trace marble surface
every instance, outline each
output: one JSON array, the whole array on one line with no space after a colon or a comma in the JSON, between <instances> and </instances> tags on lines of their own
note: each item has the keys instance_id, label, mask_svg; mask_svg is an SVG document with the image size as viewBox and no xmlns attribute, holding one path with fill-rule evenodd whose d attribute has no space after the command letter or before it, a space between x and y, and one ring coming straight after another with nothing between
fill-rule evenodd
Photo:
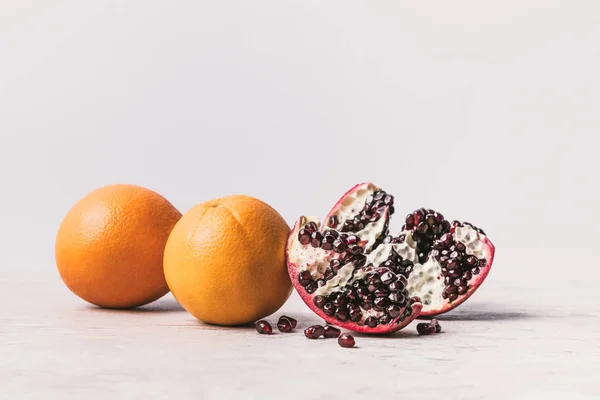
<instances>
[{"instance_id":1,"label":"marble surface","mask_svg":"<svg viewBox=\"0 0 600 400\"><path fill-rule=\"evenodd\" d=\"M357 348L343 349L333 340L310 341L304 338L301 329L292 334L258 335L252 327L222 328L199 323L168 296L151 305L132 311L108 311L89 306L70 293L54 274L45 276L3 276L0 298L4 307L0 317L0 399L104 399L108 398L257 399L334 399L342 398L419 399L599 399L598 368L600 364L598 311L592 290L581 290L590 301L570 296L559 300L553 293L559 289L561 282L549 283L535 292L492 281L459 309L440 318L444 333L428 337L417 336L414 324L390 337L356 336ZM300 328L321 321L309 312L297 297L293 297L271 320L282 313L297 317ZM593 282L581 282L579 288L593 287Z\"/></svg>"}]
</instances>

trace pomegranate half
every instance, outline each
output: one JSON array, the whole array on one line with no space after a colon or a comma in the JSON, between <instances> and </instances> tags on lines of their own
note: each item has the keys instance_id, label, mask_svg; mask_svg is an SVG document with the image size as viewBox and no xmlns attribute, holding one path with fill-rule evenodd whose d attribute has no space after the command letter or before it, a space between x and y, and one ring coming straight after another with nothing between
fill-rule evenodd
<instances>
[{"instance_id":1,"label":"pomegranate half","mask_svg":"<svg viewBox=\"0 0 600 400\"><path fill-rule=\"evenodd\" d=\"M322 226L317 218L301 217L295 224L286 248L288 271L295 288L309 308L328 322L355 331L369 333L390 333L403 328L418 316L433 316L449 311L463 302L475 292L490 271L494 255L494 247L483 231L468 223L449 222L440 214L432 210L420 209L408 215L402 232L395 237L388 234L389 217L394 213L394 197L371 183L363 183L356 186L343 195L327 216Z\"/></svg>"},{"instance_id":2,"label":"pomegranate half","mask_svg":"<svg viewBox=\"0 0 600 400\"><path fill-rule=\"evenodd\" d=\"M482 230L469 223L456 221L449 223L442 214L430 209L422 208L408 215L402 233L396 238L387 237L385 241L398 242L406 241L416 249L418 259L408 279L408 290L412 296L417 296L424 302L420 317L431 317L450 311L466 301L481 285L489 273L495 253L495 247Z\"/></svg>"},{"instance_id":3,"label":"pomegranate half","mask_svg":"<svg viewBox=\"0 0 600 400\"><path fill-rule=\"evenodd\" d=\"M354 331L368 333L390 333L403 328L419 315L422 305L419 299L411 298L408 289L408 280L413 265L417 258L416 249L407 243L382 243L388 234L389 219L394 210L394 197L370 183L365 183L356 186L346 193L337 203L326 218L326 222L321 226L317 218L301 217L294 226L286 248L288 270L293 284L303 300L314 312L329 323Z\"/></svg>"}]
</instances>

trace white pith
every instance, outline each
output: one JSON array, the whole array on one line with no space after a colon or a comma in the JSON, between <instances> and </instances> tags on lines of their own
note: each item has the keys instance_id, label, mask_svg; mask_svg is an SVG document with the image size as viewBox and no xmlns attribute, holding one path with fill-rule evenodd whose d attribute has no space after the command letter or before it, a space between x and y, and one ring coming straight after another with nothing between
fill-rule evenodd
<instances>
[{"instance_id":1,"label":"white pith","mask_svg":"<svg viewBox=\"0 0 600 400\"><path fill-rule=\"evenodd\" d=\"M444 278L441 271L441 265L432 257L431 257L423 264L415 263L413 270L408 279L408 289L411 296L418 296L421 300L423 304L423 312L440 309L448 301L442 297L442 293L445 287ZM488 259L489 255L484 244L485 235L466 225L462 227L456 227L453 236L455 240L465 245L465 252L470 255L473 255L479 259ZM470 281L477 279L474 275Z\"/></svg>"},{"instance_id":2,"label":"white pith","mask_svg":"<svg viewBox=\"0 0 600 400\"><path fill-rule=\"evenodd\" d=\"M455 228L454 236L455 240L460 242L466 246L466 254L473 255L479 259L483 258L487 259L486 248L484 245L484 240L485 236L473 228L467 225Z\"/></svg>"},{"instance_id":3,"label":"white pith","mask_svg":"<svg viewBox=\"0 0 600 400\"><path fill-rule=\"evenodd\" d=\"M423 304L423 310L428 309L438 309L446 300L442 298L442 293L445 287L440 264L431 257L423 264L417 263L413 266L413 270L408 279L408 289L411 296L418 296Z\"/></svg>"}]
</instances>

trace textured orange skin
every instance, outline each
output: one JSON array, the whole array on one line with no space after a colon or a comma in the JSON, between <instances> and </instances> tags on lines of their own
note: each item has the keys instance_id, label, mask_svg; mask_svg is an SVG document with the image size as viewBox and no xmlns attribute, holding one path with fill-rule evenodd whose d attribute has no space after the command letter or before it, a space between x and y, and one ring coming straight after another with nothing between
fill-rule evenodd
<instances>
[{"instance_id":1,"label":"textured orange skin","mask_svg":"<svg viewBox=\"0 0 600 400\"><path fill-rule=\"evenodd\" d=\"M165 275L172 293L181 305L196 318L207 323L222 325L237 325L253 322L277 311L291 295L292 287L285 263L285 247L290 228L281 216L267 204L252 197L238 195L223 198L197 205L185 214L172 231L165 249Z\"/></svg>"},{"instance_id":2,"label":"textured orange skin","mask_svg":"<svg viewBox=\"0 0 600 400\"><path fill-rule=\"evenodd\" d=\"M181 213L169 202L159 194L147 189L131 185L110 185L96 190L84 197L68 212L59 229L56 240L55 253L58 270L63 280L70 290L83 299L98 306L109 308L129 308L139 306L156 300L169 292L164 276L163 267L164 248L171 230L181 217Z\"/></svg>"}]
</instances>

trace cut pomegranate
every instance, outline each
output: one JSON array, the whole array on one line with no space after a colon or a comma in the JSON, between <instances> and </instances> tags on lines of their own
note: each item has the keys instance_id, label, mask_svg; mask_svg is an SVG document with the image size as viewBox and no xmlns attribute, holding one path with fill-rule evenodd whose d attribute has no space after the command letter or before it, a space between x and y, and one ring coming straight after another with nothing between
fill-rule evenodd
<instances>
[{"instance_id":1,"label":"cut pomegranate","mask_svg":"<svg viewBox=\"0 0 600 400\"><path fill-rule=\"evenodd\" d=\"M481 284L491 268L495 248L481 230L468 223L449 223L442 214L428 209L420 209L407 216L403 231L396 238L388 234L389 219L394 210L394 197L370 183L356 185L342 197L327 216L322 227L317 218L301 217L296 223L288 241L286 252L289 274L296 289L307 306L327 322L350 330L367 333L390 333L403 328L419 315L431 316L447 312L465 301Z\"/></svg>"},{"instance_id":2,"label":"cut pomegranate","mask_svg":"<svg viewBox=\"0 0 600 400\"><path fill-rule=\"evenodd\" d=\"M418 299L412 299L407 288L408 278L417 259L416 249L405 242L382 243L388 234L389 219L394 210L394 197L370 183L356 185L340 199L326 218L326 222L322 227L316 218L301 217L296 223L288 241L287 250L288 271L296 289L305 303L318 315L329 323L354 331L369 333L390 333L403 328L418 316L422 306Z\"/></svg>"},{"instance_id":3,"label":"cut pomegranate","mask_svg":"<svg viewBox=\"0 0 600 400\"><path fill-rule=\"evenodd\" d=\"M488 275L494 258L495 248L482 230L469 223L463 223L456 221L449 223L443 215L432 210L422 208L408 215L401 235L397 238L385 238L389 242L401 241L412 242L417 251L419 262L414 265L413 270L408 279L408 288L411 296L417 296L422 300L423 306L420 317L433 316L448 312L464 302L478 289Z\"/></svg>"}]
</instances>

